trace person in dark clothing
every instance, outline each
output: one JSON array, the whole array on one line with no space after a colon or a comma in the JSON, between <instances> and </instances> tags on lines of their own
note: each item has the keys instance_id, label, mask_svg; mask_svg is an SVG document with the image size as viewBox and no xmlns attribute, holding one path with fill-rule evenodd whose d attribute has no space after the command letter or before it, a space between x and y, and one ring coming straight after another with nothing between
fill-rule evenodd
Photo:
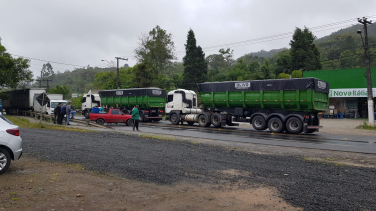
<instances>
[{"instance_id":1,"label":"person in dark clothing","mask_svg":"<svg viewBox=\"0 0 376 211\"><path fill-rule=\"evenodd\" d=\"M61 111L61 103L58 103L58 105L54 110L54 124L57 124L55 123L59 124L59 115Z\"/></svg>"},{"instance_id":2,"label":"person in dark clothing","mask_svg":"<svg viewBox=\"0 0 376 211\"><path fill-rule=\"evenodd\" d=\"M60 121L61 122L57 123L62 125L62 122L66 113L66 105L64 104L61 108L61 112L59 113Z\"/></svg>"},{"instance_id":3,"label":"person in dark clothing","mask_svg":"<svg viewBox=\"0 0 376 211\"><path fill-rule=\"evenodd\" d=\"M129 114L127 108L126 109L125 105L121 111L125 114Z\"/></svg>"}]
</instances>

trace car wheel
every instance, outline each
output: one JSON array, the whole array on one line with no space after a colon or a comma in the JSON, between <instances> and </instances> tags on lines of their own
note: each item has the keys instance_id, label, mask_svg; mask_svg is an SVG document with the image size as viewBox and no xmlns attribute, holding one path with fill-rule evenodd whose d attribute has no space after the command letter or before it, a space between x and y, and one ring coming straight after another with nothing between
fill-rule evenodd
<instances>
[{"instance_id":1,"label":"car wheel","mask_svg":"<svg viewBox=\"0 0 376 211\"><path fill-rule=\"evenodd\" d=\"M133 126L134 123L133 119L128 119L126 122L127 126Z\"/></svg>"},{"instance_id":2,"label":"car wheel","mask_svg":"<svg viewBox=\"0 0 376 211\"><path fill-rule=\"evenodd\" d=\"M99 119L95 122L100 125L104 125L105 121L103 119Z\"/></svg>"},{"instance_id":3,"label":"car wheel","mask_svg":"<svg viewBox=\"0 0 376 211\"><path fill-rule=\"evenodd\" d=\"M283 124L283 123L279 118L275 117L273 118L271 118L268 123L268 127L270 131L275 133L279 133L283 132L284 127Z\"/></svg>"},{"instance_id":4,"label":"car wheel","mask_svg":"<svg viewBox=\"0 0 376 211\"><path fill-rule=\"evenodd\" d=\"M252 125L255 130L265 130L267 126L266 122L263 116L259 115L255 116L252 120Z\"/></svg>"},{"instance_id":5,"label":"car wheel","mask_svg":"<svg viewBox=\"0 0 376 211\"><path fill-rule=\"evenodd\" d=\"M295 117L292 117L288 119L286 123L286 128L288 132L294 134L301 133L303 129L303 124L301 120L299 118Z\"/></svg>"},{"instance_id":6,"label":"car wheel","mask_svg":"<svg viewBox=\"0 0 376 211\"><path fill-rule=\"evenodd\" d=\"M0 148L0 175L4 173L9 167L11 162L11 158L9 152L6 150L2 148Z\"/></svg>"}]
</instances>

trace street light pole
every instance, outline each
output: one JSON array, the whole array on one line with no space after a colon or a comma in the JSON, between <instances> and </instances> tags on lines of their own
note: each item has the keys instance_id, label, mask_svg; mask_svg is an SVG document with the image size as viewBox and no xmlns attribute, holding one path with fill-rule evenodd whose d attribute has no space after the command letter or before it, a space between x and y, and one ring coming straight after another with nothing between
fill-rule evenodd
<instances>
[{"instance_id":1,"label":"street light pole","mask_svg":"<svg viewBox=\"0 0 376 211\"><path fill-rule=\"evenodd\" d=\"M127 59L120 57L115 57L117 60L117 89L119 89L120 88L119 83L119 59L124 60L129 60L126 58Z\"/></svg>"},{"instance_id":2,"label":"street light pole","mask_svg":"<svg viewBox=\"0 0 376 211\"><path fill-rule=\"evenodd\" d=\"M361 36L365 52L366 62L366 76L367 80L368 108L368 120L369 120L368 124L369 126L373 126L375 125L374 112L373 96L372 87L372 80L370 64L370 55L369 50L368 39L367 24L372 24L372 21L368 21L367 18L363 17L362 19L358 17L358 22L362 24L363 24L365 33L365 38L363 43L363 37ZM361 29L356 32L361 35Z\"/></svg>"}]
</instances>

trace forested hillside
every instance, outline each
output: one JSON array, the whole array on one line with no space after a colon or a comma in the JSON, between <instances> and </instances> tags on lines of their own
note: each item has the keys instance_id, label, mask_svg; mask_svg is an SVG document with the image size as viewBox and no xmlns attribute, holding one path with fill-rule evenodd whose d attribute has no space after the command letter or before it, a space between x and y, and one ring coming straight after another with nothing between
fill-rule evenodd
<instances>
[{"instance_id":1,"label":"forested hillside","mask_svg":"<svg viewBox=\"0 0 376 211\"><path fill-rule=\"evenodd\" d=\"M148 87L153 86L163 88L167 90L178 88L194 88L196 83L204 81L258 80L278 78L302 77L302 71L309 70L341 69L350 68L365 67L365 59L363 45L360 35L355 32L359 29L363 29L361 25L356 25L339 30L326 37L318 38L307 29L297 29L289 41L290 48L276 49L269 51L252 52L238 58L234 58L232 49L220 49L217 54L206 55L199 52L201 48L197 43L192 30L189 44L186 53L189 63L174 62L174 48L171 34L168 34L158 26L142 38L145 44L138 47L136 54L139 63L132 67L120 67L120 88L127 88ZM46 65L43 78L54 80L49 83L51 88L58 86L67 88L70 93L84 93L91 89L116 89L116 68L110 68L88 67L60 73L56 73L48 69L54 67ZM375 54L376 32L376 24L371 24L368 30L371 54ZM376 60L371 60L371 66L376 66ZM194 75L200 75L200 77L193 79ZM162 42L152 39L162 39ZM160 36L153 36L159 32ZM33 85L38 86L39 82ZM203 72L206 66L208 68Z\"/></svg>"}]
</instances>

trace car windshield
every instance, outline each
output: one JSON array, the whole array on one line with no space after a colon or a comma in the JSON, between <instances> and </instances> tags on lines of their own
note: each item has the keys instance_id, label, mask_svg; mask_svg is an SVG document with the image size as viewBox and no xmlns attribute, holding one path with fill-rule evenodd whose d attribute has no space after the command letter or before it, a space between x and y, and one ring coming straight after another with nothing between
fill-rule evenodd
<instances>
[{"instance_id":1,"label":"car windshield","mask_svg":"<svg viewBox=\"0 0 376 211\"><path fill-rule=\"evenodd\" d=\"M11 121L6 118L0 113L0 119L1 119L12 125L16 125L15 124L11 122Z\"/></svg>"},{"instance_id":2,"label":"car windshield","mask_svg":"<svg viewBox=\"0 0 376 211\"><path fill-rule=\"evenodd\" d=\"M56 108L59 102L52 102L51 104L51 108Z\"/></svg>"}]
</instances>

